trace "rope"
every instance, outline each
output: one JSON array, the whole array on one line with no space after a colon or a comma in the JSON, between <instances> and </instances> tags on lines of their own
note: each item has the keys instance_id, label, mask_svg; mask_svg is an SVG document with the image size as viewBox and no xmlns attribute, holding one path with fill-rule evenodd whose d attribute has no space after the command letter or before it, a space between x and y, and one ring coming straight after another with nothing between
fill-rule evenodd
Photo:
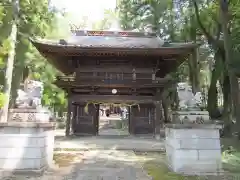
<instances>
[{"instance_id":1,"label":"rope","mask_svg":"<svg viewBox=\"0 0 240 180\"><path fill-rule=\"evenodd\" d=\"M89 104L93 104L96 109L96 105L98 105L102 104L110 106L111 105L117 107L121 107L126 106L131 108L133 106L138 106L138 110L140 111L140 105L137 103L128 104L126 103L113 103L103 102L89 101L91 102L87 102L86 106L84 108L85 113L87 114L89 113L88 109L89 110L88 108Z\"/></svg>"}]
</instances>

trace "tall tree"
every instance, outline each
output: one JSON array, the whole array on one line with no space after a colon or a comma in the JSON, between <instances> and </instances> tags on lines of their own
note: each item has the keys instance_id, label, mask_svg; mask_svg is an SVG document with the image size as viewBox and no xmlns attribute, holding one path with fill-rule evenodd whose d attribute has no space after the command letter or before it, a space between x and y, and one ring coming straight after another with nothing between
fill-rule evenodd
<instances>
[{"instance_id":1,"label":"tall tree","mask_svg":"<svg viewBox=\"0 0 240 180\"><path fill-rule=\"evenodd\" d=\"M45 37L58 39L64 37L69 33L69 29L62 31L59 35L59 31L53 29L53 25L55 28L59 27L57 22L56 16L57 12L59 14L55 9L49 9L48 2L47 0L30 0L32 1L25 0L21 0L19 5L20 9L18 16L17 27L18 27L16 39L15 56L15 60L13 68L12 84L11 93L11 104L13 104L17 96L17 89L19 89L21 84L27 77L36 80L41 80L44 84L44 95L42 100L44 105L52 107L58 111L63 111L66 105L65 96L64 92L58 88L53 84L55 77L58 73L45 59L41 57L37 50L33 47L29 40L29 37ZM11 24L8 22L12 22L12 6L9 6L8 0L4 0L4 4L2 6L2 0L0 3L0 30L1 32L0 37L1 47L0 60L3 59L3 62L7 61L8 55L10 51L9 40L9 35L11 31ZM0 73L0 83L4 86L3 78L8 77ZM1 97L1 103L3 103L2 96ZM7 68L4 65L3 68ZM58 21L62 19L58 19ZM2 63L0 66L2 67Z\"/></svg>"},{"instance_id":2,"label":"tall tree","mask_svg":"<svg viewBox=\"0 0 240 180\"><path fill-rule=\"evenodd\" d=\"M225 65L226 65L230 81L230 86L232 103L235 117L236 118L238 133L239 131L239 139L240 137L240 113L239 108L240 110L239 95L239 86L238 79L234 71L232 70L230 65L233 61L233 52L232 50L233 48L230 34L229 33L229 22L230 24L229 15L229 4L228 0L220 0L220 10L223 34L224 39L225 59Z\"/></svg>"},{"instance_id":3,"label":"tall tree","mask_svg":"<svg viewBox=\"0 0 240 180\"><path fill-rule=\"evenodd\" d=\"M199 54L198 54L199 52L197 48L191 55L189 61L188 60L189 68L189 76L192 87L192 90L194 94L200 91L199 73ZM197 31L196 20L193 3L192 0L189 0L189 8L190 18L189 22L190 34L189 40L196 43L197 39Z\"/></svg>"},{"instance_id":4,"label":"tall tree","mask_svg":"<svg viewBox=\"0 0 240 180\"><path fill-rule=\"evenodd\" d=\"M6 97L6 100L4 105L2 114L1 118L1 122L7 122L8 116L9 103L10 99L11 89L12 80L13 68L15 56L15 49L16 45L17 35L18 28L17 28L19 8L19 1L17 0L13 0L11 1L12 9L12 16L13 18L11 24L11 30L10 34L8 38L10 46L8 54L7 62L6 67L5 80L4 89L4 93Z\"/></svg>"}]
</instances>

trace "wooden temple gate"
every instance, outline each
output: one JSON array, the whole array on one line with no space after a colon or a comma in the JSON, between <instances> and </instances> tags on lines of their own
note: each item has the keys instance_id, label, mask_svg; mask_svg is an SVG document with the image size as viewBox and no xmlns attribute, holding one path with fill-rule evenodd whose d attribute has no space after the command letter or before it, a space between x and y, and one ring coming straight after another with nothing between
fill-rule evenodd
<instances>
[{"instance_id":1,"label":"wooden temple gate","mask_svg":"<svg viewBox=\"0 0 240 180\"><path fill-rule=\"evenodd\" d=\"M55 84L66 91L68 95L68 116L66 130L66 135L70 134L70 126L73 134L80 135L98 135L99 104L106 102L112 103L137 104L131 107L129 118L129 130L130 134L160 134L160 127L163 122L161 106L162 96L163 91L174 84L173 80L165 75L175 70L184 60L198 45L191 43L182 43L178 44L164 43L154 34L134 32L89 31L76 31L76 41L71 41L61 40L55 44L37 40L32 41L35 47L58 69L66 75L60 76L56 80ZM88 105L88 114L85 110L86 105Z\"/></svg>"},{"instance_id":2,"label":"wooden temple gate","mask_svg":"<svg viewBox=\"0 0 240 180\"><path fill-rule=\"evenodd\" d=\"M124 95L120 96L116 95L107 95L103 96L95 95L97 96L89 95L82 96L75 94L69 99L69 111L68 115L72 114L72 117L68 117L71 119L71 125L72 133L76 135L97 135L99 129L98 124L99 126L99 105L94 105L90 103L89 104L85 103L87 99L91 101L91 99L99 100L100 103L104 99L108 99L108 102L116 103L120 103L125 102L123 103L134 102L140 102L139 104L131 107L129 113L130 113L129 120L129 134L155 134L156 127L160 127L160 121L156 122L157 117L156 116L156 108L154 104L149 102L155 101L149 97L144 97L142 96L133 98L132 96L128 96ZM136 100L140 98L144 98L140 100ZM158 122L158 126L154 125ZM86 111L86 105L88 110ZM159 120L163 118L160 117ZM140 103L145 102L147 103Z\"/></svg>"}]
</instances>

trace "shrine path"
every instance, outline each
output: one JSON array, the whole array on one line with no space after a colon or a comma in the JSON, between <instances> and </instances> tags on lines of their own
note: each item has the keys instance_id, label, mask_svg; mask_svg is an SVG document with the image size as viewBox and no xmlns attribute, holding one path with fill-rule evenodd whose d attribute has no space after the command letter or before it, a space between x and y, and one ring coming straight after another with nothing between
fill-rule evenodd
<instances>
[{"instance_id":1,"label":"shrine path","mask_svg":"<svg viewBox=\"0 0 240 180\"><path fill-rule=\"evenodd\" d=\"M136 138L132 137L120 138L107 138L97 137L81 138L65 139L64 137L55 139L55 151L61 158L61 154L66 158L73 156L75 158L69 161L73 163L70 163L63 165L59 164L60 167L56 167L46 172L41 176L33 175L21 175L9 176L4 178L0 177L1 180L152 180L143 169L142 164L144 160L134 154L133 150L148 151L158 151L163 149L164 145L164 141L160 140L155 140L152 138ZM60 137L62 133L61 133L56 136Z\"/></svg>"},{"instance_id":2,"label":"shrine path","mask_svg":"<svg viewBox=\"0 0 240 180\"><path fill-rule=\"evenodd\" d=\"M91 151L80 152L75 152L78 156L72 165L65 167L61 167L50 170L46 172L41 176L31 176L23 175L11 176L3 178L0 178L2 180L152 180L143 169L141 163L144 162L131 151L104 150L89 150Z\"/></svg>"}]
</instances>

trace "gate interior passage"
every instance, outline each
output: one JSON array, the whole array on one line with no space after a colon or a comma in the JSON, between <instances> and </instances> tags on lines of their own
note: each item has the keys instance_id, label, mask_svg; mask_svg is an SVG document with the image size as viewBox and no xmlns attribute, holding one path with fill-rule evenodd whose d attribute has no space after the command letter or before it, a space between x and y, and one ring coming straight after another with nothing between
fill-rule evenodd
<instances>
[{"instance_id":1,"label":"gate interior passage","mask_svg":"<svg viewBox=\"0 0 240 180\"><path fill-rule=\"evenodd\" d=\"M160 133L160 124L163 123L161 105L161 98L163 90L170 87L175 83L168 75L171 72L175 71L178 67L194 49L198 47L198 44L192 43L167 43L163 41L153 33L101 31L75 31L73 38L66 40L61 39L58 42L42 40L32 40L33 44L44 57L65 75L57 78L55 84L67 92L68 104L68 116L66 128L66 135L70 134L70 126L72 126L72 133L77 135L82 134L87 134L96 135L98 130L98 120L99 112L95 106L102 103L113 103L138 104L132 107L130 113L130 125L129 130L131 134ZM83 110L86 104L89 104L87 113ZM114 88L116 93L112 93Z\"/></svg>"}]
</instances>

